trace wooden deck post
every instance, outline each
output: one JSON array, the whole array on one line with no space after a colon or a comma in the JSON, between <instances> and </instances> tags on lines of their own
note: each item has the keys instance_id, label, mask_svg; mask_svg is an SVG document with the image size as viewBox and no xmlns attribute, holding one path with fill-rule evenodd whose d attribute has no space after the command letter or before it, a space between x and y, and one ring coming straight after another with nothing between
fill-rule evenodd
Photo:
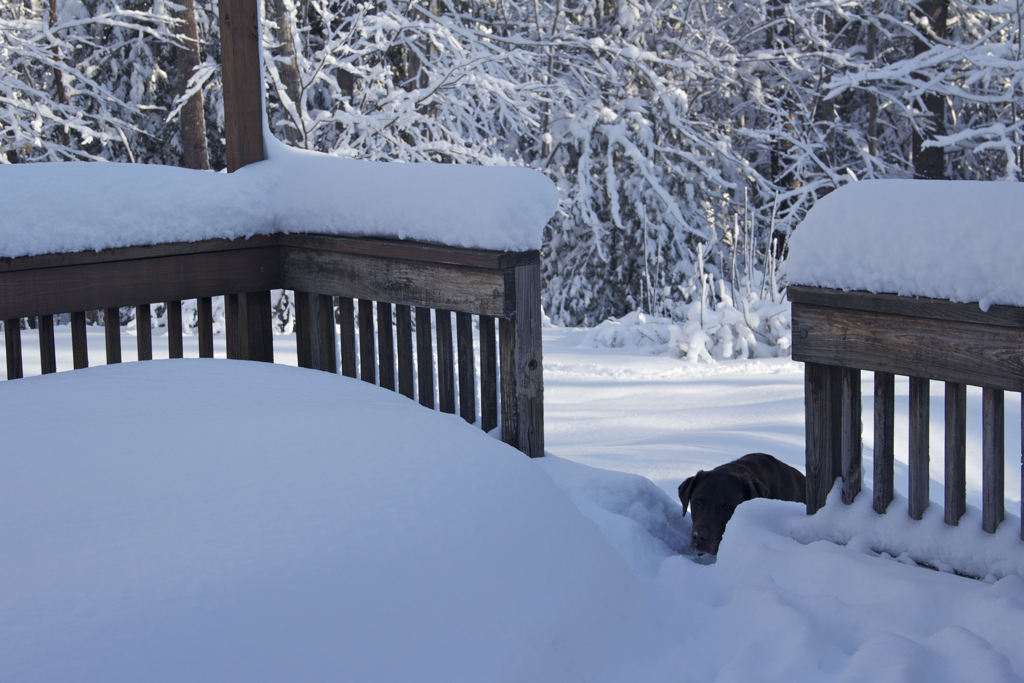
<instances>
[{"instance_id":1,"label":"wooden deck post","mask_svg":"<svg viewBox=\"0 0 1024 683\"><path fill-rule=\"evenodd\" d=\"M56 373L56 359L53 317L52 313L38 316L39 342L42 374Z\"/></svg>"},{"instance_id":2,"label":"wooden deck post","mask_svg":"<svg viewBox=\"0 0 1024 683\"><path fill-rule=\"evenodd\" d=\"M6 349L7 380L22 378L23 374L22 349L21 341L20 318L9 318L4 321Z\"/></svg>"},{"instance_id":3,"label":"wooden deck post","mask_svg":"<svg viewBox=\"0 0 1024 683\"><path fill-rule=\"evenodd\" d=\"M894 428L895 406L895 374L886 372L875 372L874 389L874 491L873 510L883 515L894 497Z\"/></svg>"},{"instance_id":4,"label":"wooden deck post","mask_svg":"<svg viewBox=\"0 0 1024 683\"><path fill-rule=\"evenodd\" d=\"M929 504L929 464L930 382L927 378L909 377L909 398L908 507L909 516L913 519L920 520Z\"/></svg>"},{"instance_id":5,"label":"wooden deck post","mask_svg":"<svg viewBox=\"0 0 1024 683\"><path fill-rule=\"evenodd\" d=\"M1004 394L1002 390L983 388L983 529L989 533L994 533L1004 518L1005 511L1004 488L1004 450L1005 432L1004 417L1005 409Z\"/></svg>"},{"instance_id":6,"label":"wooden deck post","mask_svg":"<svg viewBox=\"0 0 1024 683\"><path fill-rule=\"evenodd\" d=\"M834 438L833 433L836 428L833 418L834 413L833 406L834 392L832 386L833 372L830 366L817 363L806 362L805 370L805 458L807 513L814 514L825 505L827 496L838 473L834 468Z\"/></svg>"},{"instance_id":7,"label":"wooden deck post","mask_svg":"<svg viewBox=\"0 0 1024 683\"><path fill-rule=\"evenodd\" d=\"M862 450L861 385L861 371L856 369L843 368L841 374L841 408L842 412L841 427L841 460L843 483L842 495L844 504L852 504L861 489L862 471Z\"/></svg>"},{"instance_id":8,"label":"wooden deck post","mask_svg":"<svg viewBox=\"0 0 1024 683\"><path fill-rule=\"evenodd\" d=\"M946 382L945 393L945 523L955 527L966 510L966 385L962 383Z\"/></svg>"},{"instance_id":9,"label":"wooden deck post","mask_svg":"<svg viewBox=\"0 0 1024 683\"><path fill-rule=\"evenodd\" d=\"M540 292L541 284L538 252L526 252L504 264L506 296L506 305L511 308L509 317L501 319L499 324L501 391L502 440L532 457L542 457L544 453L542 346Z\"/></svg>"},{"instance_id":10,"label":"wooden deck post","mask_svg":"<svg viewBox=\"0 0 1024 683\"><path fill-rule=\"evenodd\" d=\"M263 87L260 63L260 34L257 0L220 0L219 7L225 124L225 140L228 172L233 172L241 167L264 159L262 102L263 98Z\"/></svg>"}]
</instances>

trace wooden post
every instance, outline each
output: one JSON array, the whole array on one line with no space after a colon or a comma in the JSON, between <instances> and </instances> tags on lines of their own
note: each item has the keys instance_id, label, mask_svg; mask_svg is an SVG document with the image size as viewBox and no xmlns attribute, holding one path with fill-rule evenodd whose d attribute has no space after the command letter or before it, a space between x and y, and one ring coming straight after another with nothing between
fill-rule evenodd
<instances>
[{"instance_id":1,"label":"wooden post","mask_svg":"<svg viewBox=\"0 0 1024 683\"><path fill-rule=\"evenodd\" d=\"M254 0L220 0L219 7L225 124L225 140L228 172L233 172L240 167L264 160L262 112L263 89L260 62L260 41L258 3Z\"/></svg>"},{"instance_id":2,"label":"wooden post","mask_svg":"<svg viewBox=\"0 0 1024 683\"><path fill-rule=\"evenodd\" d=\"M398 368L398 392L410 399L415 399L414 361L412 337L412 319L411 308L406 305L396 305L396 321Z\"/></svg>"},{"instance_id":3,"label":"wooden post","mask_svg":"<svg viewBox=\"0 0 1024 683\"><path fill-rule=\"evenodd\" d=\"M434 409L433 353L431 333L430 308L416 307L415 315L416 327L417 375L418 383L419 403L423 406Z\"/></svg>"},{"instance_id":4,"label":"wooden post","mask_svg":"<svg viewBox=\"0 0 1024 683\"><path fill-rule=\"evenodd\" d=\"M377 314L378 348L379 386L394 391L395 387L394 327L392 320L392 307L390 303L378 301L376 304Z\"/></svg>"},{"instance_id":5,"label":"wooden post","mask_svg":"<svg viewBox=\"0 0 1024 683\"><path fill-rule=\"evenodd\" d=\"M507 303L511 304L512 314L508 319L502 318L499 327L501 366L502 440L532 457L544 457L543 386L539 253L529 251L526 262L518 260L508 264L504 267Z\"/></svg>"},{"instance_id":6,"label":"wooden post","mask_svg":"<svg viewBox=\"0 0 1024 683\"><path fill-rule=\"evenodd\" d=\"M151 310L150 304L138 304L136 308L137 359L141 361L146 360L152 360L152 333Z\"/></svg>"},{"instance_id":7,"label":"wooden post","mask_svg":"<svg viewBox=\"0 0 1024 683\"><path fill-rule=\"evenodd\" d=\"M105 309L104 315L106 362L108 365L122 362L121 351L119 309L115 307Z\"/></svg>"},{"instance_id":8,"label":"wooden post","mask_svg":"<svg viewBox=\"0 0 1024 683\"><path fill-rule=\"evenodd\" d=\"M498 403L497 360L497 353L494 317L481 315L479 319L481 378L481 425L484 432L489 432L497 427Z\"/></svg>"},{"instance_id":9,"label":"wooden post","mask_svg":"<svg viewBox=\"0 0 1024 683\"><path fill-rule=\"evenodd\" d=\"M246 337L248 360L273 363L273 314L271 302L271 291L250 292L246 294L247 333Z\"/></svg>"},{"instance_id":10,"label":"wooden post","mask_svg":"<svg viewBox=\"0 0 1024 683\"><path fill-rule=\"evenodd\" d=\"M56 373L56 361L53 316L52 314L47 314L38 316L39 341L41 362L41 370L42 374Z\"/></svg>"},{"instance_id":11,"label":"wooden post","mask_svg":"<svg viewBox=\"0 0 1024 683\"><path fill-rule=\"evenodd\" d=\"M842 492L843 502L848 505L852 503L861 489L862 470L861 415L861 375L860 370L842 367L841 378L841 408L842 412L841 431L841 454L843 487Z\"/></svg>"},{"instance_id":12,"label":"wooden post","mask_svg":"<svg viewBox=\"0 0 1024 683\"><path fill-rule=\"evenodd\" d=\"M4 321L6 349L7 380L23 378L23 368L21 338L21 333L20 326L21 322L20 318L9 318Z\"/></svg>"},{"instance_id":13,"label":"wooden post","mask_svg":"<svg viewBox=\"0 0 1024 683\"><path fill-rule=\"evenodd\" d=\"M895 377L893 373L876 372L874 383L874 489L873 510L883 515L894 497L894 424L895 404L894 393Z\"/></svg>"},{"instance_id":14,"label":"wooden post","mask_svg":"<svg viewBox=\"0 0 1024 683\"><path fill-rule=\"evenodd\" d=\"M335 329L334 297L330 295L318 294L310 296L318 301L315 313L317 320L317 329L319 333L319 369L336 375L338 371L337 354L337 343Z\"/></svg>"},{"instance_id":15,"label":"wooden post","mask_svg":"<svg viewBox=\"0 0 1024 683\"><path fill-rule=\"evenodd\" d=\"M343 376L355 378L357 374L355 330L355 305L352 297L338 297L338 309L340 340L341 366Z\"/></svg>"},{"instance_id":16,"label":"wooden post","mask_svg":"<svg viewBox=\"0 0 1024 683\"><path fill-rule=\"evenodd\" d=\"M475 369L472 328L472 315L468 313L456 312L457 350L459 373L459 394L460 414L468 423L473 424L476 420Z\"/></svg>"},{"instance_id":17,"label":"wooden post","mask_svg":"<svg viewBox=\"0 0 1024 683\"><path fill-rule=\"evenodd\" d=\"M179 300L175 301L170 301L166 303L167 334L168 340L169 358L175 359L179 358L183 358L183 337L182 314L182 302Z\"/></svg>"},{"instance_id":18,"label":"wooden post","mask_svg":"<svg viewBox=\"0 0 1024 683\"><path fill-rule=\"evenodd\" d=\"M360 379L371 384L376 384L376 355L375 350L373 310L373 301L361 299L358 302L360 364Z\"/></svg>"},{"instance_id":19,"label":"wooden post","mask_svg":"<svg viewBox=\"0 0 1024 683\"><path fill-rule=\"evenodd\" d=\"M833 421L833 400L832 379L833 375L831 367L823 364L807 362L805 366L805 459L807 514L814 514L825 505L827 497L837 474L833 469L834 461L832 450L834 443L833 432L836 426Z\"/></svg>"},{"instance_id":20,"label":"wooden post","mask_svg":"<svg viewBox=\"0 0 1024 683\"><path fill-rule=\"evenodd\" d=\"M312 361L310 311L310 295L306 292L294 291L294 304L295 322L294 326L296 337L297 363L300 368L312 369L314 365Z\"/></svg>"},{"instance_id":21,"label":"wooden post","mask_svg":"<svg viewBox=\"0 0 1024 683\"><path fill-rule=\"evenodd\" d=\"M228 359L242 359L242 339L240 294L226 294L224 298L225 314L226 355Z\"/></svg>"},{"instance_id":22,"label":"wooden post","mask_svg":"<svg viewBox=\"0 0 1024 683\"><path fill-rule=\"evenodd\" d=\"M86 315L84 311L71 313L72 350L73 352L73 365L74 369L83 369L89 366L86 331Z\"/></svg>"},{"instance_id":23,"label":"wooden post","mask_svg":"<svg viewBox=\"0 0 1024 683\"><path fill-rule=\"evenodd\" d=\"M455 397L454 361L451 316L451 311L435 309L438 376L438 398L440 411L445 413L452 414L456 413Z\"/></svg>"},{"instance_id":24,"label":"wooden post","mask_svg":"<svg viewBox=\"0 0 1024 683\"><path fill-rule=\"evenodd\" d=\"M908 512L911 519L920 520L929 504L929 433L930 411L930 382L927 378L909 377L909 415Z\"/></svg>"},{"instance_id":25,"label":"wooden post","mask_svg":"<svg viewBox=\"0 0 1024 683\"><path fill-rule=\"evenodd\" d=\"M202 297L197 300L198 306L198 316L199 356L202 358L214 358L213 330L213 320L212 297Z\"/></svg>"},{"instance_id":26,"label":"wooden post","mask_svg":"<svg viewBox=\"0 0 1024 683\"><path fill-rule=\"evenodd\" d=\"M983 388L983 529L989 533L994 533L1004 518L1005 512L1004 489L1004 446L1005 436L1004 415L1005 411L1004 392L1000 390Z\"/></svg>"},{"instance_id":27,"label":"wooden post","mask_svg":"<svg viewBox=\"0 0 1024 683\"><path fill-rule=\"evenodd\" d=\"M945 523L955 527L966 510L966 385L961 383L946 382L945 403Z\"/></svg>"}]
</instances>

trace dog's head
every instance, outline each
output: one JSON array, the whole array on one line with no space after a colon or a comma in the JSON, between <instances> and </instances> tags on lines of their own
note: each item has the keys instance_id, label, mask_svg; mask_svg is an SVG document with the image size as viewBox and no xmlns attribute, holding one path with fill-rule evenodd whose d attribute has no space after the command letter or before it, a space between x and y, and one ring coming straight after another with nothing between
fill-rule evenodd
<instances>
[{"instance_id":1,"label":"dog's head","mask_svg":"<svg viewBox=\"0 0 1024 683\"><path fill-rule=\"evenodd\" d=\"M691 546L700 554L716 555L727 523L740 503L754 498L767 496L768 492L765 484L744 471L737 471L726 468L718 468L710 472L701 471L684 481L679 487L679 496L685 517L688 507L692 509L693 528L691 536Z\"/></svg>"}]
</instances>

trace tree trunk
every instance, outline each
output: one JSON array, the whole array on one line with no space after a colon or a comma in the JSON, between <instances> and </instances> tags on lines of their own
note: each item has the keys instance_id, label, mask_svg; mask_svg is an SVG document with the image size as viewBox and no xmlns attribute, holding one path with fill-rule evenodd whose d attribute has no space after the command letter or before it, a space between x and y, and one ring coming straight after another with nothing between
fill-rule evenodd
<instances>
[{"instance_id":1,"label":"tree trunk","mask_svg":"<svg viewBox=\"0 0 1024 683\"><path fill-rule=\"evenodd\" d=\"M927 139L916 128L913 135L912 149L915 177L921 179L946 179L944 151L941 147L922 147L925 139L932 140L946 133L945 122L945 100L941 95L926 93L921 98L927 114L928 124ZM940 40L945 39L948 14L948 0L923 0L916 6L916 12L928 19L928 30L933 38ZM930 49L931 44L915 37L914 44L914 56L920 55ZM925 76L917 76L924 81Z\"/></svg>"},{"instance_id":2,"label":"tree trunk","mask_svg":"<svg viewBox=\"0 0 1024 683\"><path fill-rule=\"evenodd\" d=\"M290 145L304 144L305 134L301 127L300 99L301 93L301 80L296 60L291 16L286 0L270 0L271 7L276 25L275 38L278 44L278 55L283 58L277 61L278 72L287 98L291 104L283 107L293 125L285 126L285 136Z\"/></svg>"},{"instance_id":3,"label":"tree trunk","mask_svg":"<svg viewBox=\"0 0 1024 683\"><path fill-rule=\"evenodd\" d=\"M182 166L186 168L208 170L209 166L202 91L190 97L180 111L180 136L182 151ZM176 49L176 65L178 73L178 93L180 97L187 92L189 80L200 62L198 38L194 8L194 0L179 0L183 8L177 15L183 22L179 38L185 43L185 47Z\"/></svg>"},{"instance_id":4,"label":"tree trunk","mask_svg":"<svg viewBox=\"0 0 1024 683\"><path fill-rule=\"evenodd\" d=\"M878 156L878 98L874 92L868 92L868 109L869 113L868 130L868 137L869 153L873 158ZM868 28L866 52L866 58L869 64L873 64L876 57L878 28L873 21ZM881 12L880 0L875 0L872 9L872 15L875 20Z\"/></svg>"}]
</instances>

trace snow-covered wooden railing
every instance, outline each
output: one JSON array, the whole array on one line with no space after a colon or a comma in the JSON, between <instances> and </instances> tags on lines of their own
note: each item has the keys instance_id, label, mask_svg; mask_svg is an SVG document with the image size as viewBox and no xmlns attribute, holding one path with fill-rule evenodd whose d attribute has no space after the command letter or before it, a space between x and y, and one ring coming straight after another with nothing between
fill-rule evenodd
<instances>
[{"instance_id":1,"label":"snow-covered wooden railing","mask_svg":"<svg viewBox=\"0 0 1024 683\"><path fill-rule=\"evenodd\" d=\"M883 514L893 499L894 455L894 375L909 376L908 513L919 520L929 504L929 381L945 381L945 522L956 526L966 510L966 386L983 387L982 528L993 534L1004 517L1004 391L1024 392L1024 289L1015 234L1024 189L1011 184L888 181L857 183L823 199L794 234L791 247L789 299L792 303L793 358L805 362L807 513L821 509L836 478L842 477L842 500L849 505L861 489L861 370L874 371L874 510Z\"/></svg>"},{"instance_id":2,"label":"snow-covered wooden railing","mask_svg":"<svg viewBox=\"0 0 1024 683\"><path fill-rule=\"evenodd\" d=\"M459 368L459 413L470 423L477 421L472 315L479 316L481 425L487 431L498 425L499 371L502 439L533 457L544 455L539 251L507 252L452 247L398 240L295 234L276 234L234 240L218 239L0 259L0 319L4 319L8 379L23 377L20 318L37 316L42 373L56 372L53 314L70 312L74 368L88 366L85 310L106 310L106 320L118 320L119 307L136 306L138 359L152 359L150 304L168 303L169 357L182 357L181 300L198 299L199 356L214 356L212 297L224 295L227 358L274 362L271 289L295 290L298 364L335 373L340 362L332 312L338 310L341 373L356 377L356 345L360 345L361 379L414 398L414 376L418 382L420 403L433 408L434 387L431 310L436 321L437 391L441 411L455 413L455 362ZM120 326L106 325L106 363L121 362ZM451 331L451 312L457 317L454 347ZM413 343L417 349L418 368L413 372ZM378 326L374 331L374 301Z\"/></svg>"}]
</instances>

